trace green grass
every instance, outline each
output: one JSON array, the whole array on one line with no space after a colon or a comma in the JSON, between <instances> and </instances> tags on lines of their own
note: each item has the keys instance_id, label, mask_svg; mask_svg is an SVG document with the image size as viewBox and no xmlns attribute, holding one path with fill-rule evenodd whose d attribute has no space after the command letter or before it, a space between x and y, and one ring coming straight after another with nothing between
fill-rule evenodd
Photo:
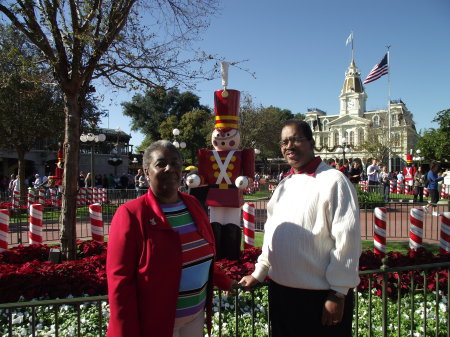
<instances>
[{"instance_id":1,"label":"green grass","mask_svg":"<svg viewBox=\"0 0 450 337\"><path fill-rule=\"evenodd\" d=\"M393 251L400 252L404 254L409 251L409 240L403 241L388 241L386 245L386 251ZM430 250L433 254L437 254L439 251L439 244L424 243L423 245L425 249ZM261 247L263 242L263 232L255 232L255 247ZM362 240L362 249L363 251L368 249L371 250L373 249L373 240Z\"/></svg>"},{"instance_id":2,"label":"green grass","mask_svg":"<svg viewBox=\"0 0 450 337\"><path fill-rule=\"evenodd\" d=\"M272 195L271 194L268 190L259 190L261 191L257 191L253 194L249 195L244 195L244 200L251 200L268 198Z\"/></svg>"}]
</instances>

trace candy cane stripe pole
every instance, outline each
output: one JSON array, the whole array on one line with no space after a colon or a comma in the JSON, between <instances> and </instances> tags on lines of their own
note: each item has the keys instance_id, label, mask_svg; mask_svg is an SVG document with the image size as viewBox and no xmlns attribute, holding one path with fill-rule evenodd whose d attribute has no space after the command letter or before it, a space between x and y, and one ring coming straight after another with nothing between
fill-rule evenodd
<instances>
[{"instance_id":1,"label":"candy cane stripe pole","mask_svg":"<svg viewBox=\"0 0 450 337\"><path fill-rule=\"evenodd\" d=\"M253 203L245 203L243 206L243 212L244 234L244 249L254 247L255 227L255 207Z\"/></svg>"},{"instance_id":2,"label":"candy cane stripe pole","mask_svg":"<svg viewBox=\"0 0 450 337\"><path fill-rule=\"evenodd\" d=\"M92 204L88 206L90 207L89 208L91 227L92 239L95 241L100 242L104 242L103 222L102 215L102 208L100 204Z\"/></svg>"},{"instance_id":3,"label":"candy cane stripe pole","mask_svg":"<svg viewBox=\"0 0 450 337\"><path fill-rule=\"evenodd\" d=\"M441 189L441 193L440 195L441 199L446 199L447 196L446 191L446 185L444 184L442 184Z\"/></svg>"},{"instance_id":4,"label":"candy cane stripe pole","mask_svg":"<svg viewBox=\"0 0 450 337\"><path fill-rule=\"evenodd\" d=\"M97 187L93 187L92 190L93 193L91 194L93 195L92 199L92 203L96 203L94 204L100 203L99 200L98 196L98 192L99 192Z\"/></svg>"},{"instance_id":5,"label":"candy cane stripe pole","mask_svg":"<svg viewBox=\"0 0 450 337\"><path fill-rule=\"evenodd\" d=\"M102 198L101 197L102 204L106 204L107 202L107 190L106 188L102 188L101 190L101 194Z\"/></svg>"},{"instance_id":6,"label":"candy cane stripe pole","mask_svg":"<svg viewBox=\"0 0 450 337\"><path fill-rule=\"evenodd\" d=\"M39 189L38 192L38 203L44 205L45 203L45 190L43 189Z\"/></svg>"},{"instance_id":7,"label":"candy cane stripe pole","mask_svg":"<svg viewBox=\"0 0 450 337\"><path fill-rule=\"evenodd\" d=\"M32 187L28 188L28 194L27 199L28 203L27 207L29 208L34 202L35 204L35 191Z\"/></svg>"},{"instance_id":8,"label":"candy cane stripe pole","mask_svg":"<svg viewBox=\"0 0 450 337\"><path fill-rule=\"evenodd\" d=\"M94 191L94 188L93 187L89 187L88 189L87 187L87 202L89 205L95 203L93 200L94 200L94 194L93 196Z\"/></svg>"},{"instance_id":9,"label":"candy cane stripe pole","mask_svg":"<svg viewBox=\"0 0 450 337\"><path fill-rule=\"evenodd\" d=\"M424 191L424 197L428 197L429 195L428 187L427 189L425 186Z\"/></svg>"},{"instance_id":10,"label":"candy cane stripe pole","mask_svg":"<svg viewBox=\"0 0 450 337\"><path fill-rule=\"evenodd\" d=\"M56 193L56 189L52 188L50 188L49 191L51 204L53 207L57 207L57 200Z\"/></svg>"},{"instance_id":11,"label":"candy cane stripe pole","mask_svg":"<svg viewBox=\"0 0 450 337\"><path fill-rule=\"evenodd\" d=\"M9 211L5 209L1 209L0 212L0 252L4 251L8 249L8 241L9 221Z\"/></svg>"},{"instance_id":12,"label":"candy cane stripe pole","mask_svg":"<svg viewBox=\"0 0 450 337\"><path fill-rule=\"evenodd\" d=\"M18 191L14 190L13 193L12 208L14 208L15 209L20 207L20 191Z\"/></svg>"},{"instance_id":13,"label":"candy cane stripe pole","mask_svg":"<svg viewBox=\"0 0 450 337\"><path fill-rule=\"evenodd\" d=\"M423 237L423 210L416 208L412 208L410 212L410 235L409 244L410 248L416 250L422 247Z\"/></svg>"},{"instance_id":14,"label":"candy cane stripe pole","mask_svg":"<svg viewBox=\"0 0 450 337\"><path fill-rule=\"evenodd\" d=\"M80 201L81 205L87 205L87 199L86 195L87 193L87 189L83 187L82 189L81 187L79 191L80 195Z\"/></svg>"},{"instance_id":15,"label":"candy cane stripe pole","mask_svg":"<svg viewBox=\"0 0 450 337\"><path fill-rule=\"evenodd\" d=\"M440 252L443 253L450 253L450 212L444 212L441 216L441 221L440 242Z\"/></svg>"},{"instance_id":16,"label":"candy cane stripe pole","mask_svg":"<svg viewBox=\"0 0 450 337\"><path fill-rule=\"evenodd\" d=\"M393 194L395 190L394 187L394 182L395 181L391 180L389 182L389 189L391 194Z\"/></svg>"},{"instance_id":17,"label":"candy cane stripe pole","mask_svg":"<svg viewBox=\"0 0 450 337\"><path fill-rule=\"evenodd\" d=\"M374 210L374 253L378 255L384 256L386 249L386 226L387 212L386 208L382 207L376 207Z\"/></svg>"},{"instance_id":18,"label":"candy cane stripe pole","mask_svg":"<svg viewBox=\"0 0 450 337\"><path fill-rule=\"evenodd\" d=\"M30 212L29 225L30 223L29 232L29 238L30 244L42 244L42 229L43 209L43 205L41 204L32 204L30 208Z\"/></svg>"}]
</instances>

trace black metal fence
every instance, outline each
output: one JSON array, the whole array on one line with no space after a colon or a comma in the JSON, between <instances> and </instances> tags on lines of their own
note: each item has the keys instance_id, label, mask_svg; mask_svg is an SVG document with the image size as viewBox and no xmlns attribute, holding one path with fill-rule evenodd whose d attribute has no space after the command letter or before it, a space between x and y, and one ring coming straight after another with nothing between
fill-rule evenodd
<instances>
[{"instance_id":1,"label":"black metal fence","mask_svg":"<svg viewBox=\"0 0 450 337\"><path fill-rule=\"evenodd\" d=\"M353 336L398 336L450 336L450 302L447 297L450 292L450 281L448 277L450 270L450 262L441 263L361 271L360 276L363 284L367 285L366 289L355 290L354 303ZM71 336L84 337L105 335L109 316L108 296L74 298L0 304L0 336ZM271 336L266 283L247 293L238 286L234 295L227 296L219 291L215 292L212 336Z\"/></svg>"}]
</instances>

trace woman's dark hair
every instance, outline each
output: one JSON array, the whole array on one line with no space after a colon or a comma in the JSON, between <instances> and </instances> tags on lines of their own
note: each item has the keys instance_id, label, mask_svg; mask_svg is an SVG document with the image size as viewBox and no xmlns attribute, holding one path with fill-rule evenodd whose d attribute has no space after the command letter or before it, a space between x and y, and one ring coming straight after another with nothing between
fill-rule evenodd
<instances>
[{"instance_id":1,"label":"woman's dark hair","mask_svg":"<svg viewBox=\"0 0 450 337\"><path fill-rule=\"evenodd\" d=\"M434 169L436 167L440 167L440 163L436 161L432 161L434 162L431 162L430 167L430 169Z\"/></svg>"},{"instance_id":2,"label":"woman's dark hair","mask_svg":"<svg viewBox=\"0 0 450 337\"><path fill-rule=\"evenodd\" d=\"M300 130L303 136L308 140L313 140L313 134L311 129L308 123L302 120L294 119L290 119L285 121L282 125L282 129L287 126L294 126L299 130Z\"/></svg>"},{"instance_id":3,"label":"woman's dark hair","mask_svg":"<svg viewBox=\"0 0 450 337\"><path fill-rule=\"evenodd\" d=\"M177 154L181 160L182 161L183 161L183 157L179 151L170 141L166 140L158 140L150 145L144 152L143 157L143 168L148 168L151 162L151 158L152 154L155 150L162 149L167 149L172 152Z\"/></svg>"}]
</instances>

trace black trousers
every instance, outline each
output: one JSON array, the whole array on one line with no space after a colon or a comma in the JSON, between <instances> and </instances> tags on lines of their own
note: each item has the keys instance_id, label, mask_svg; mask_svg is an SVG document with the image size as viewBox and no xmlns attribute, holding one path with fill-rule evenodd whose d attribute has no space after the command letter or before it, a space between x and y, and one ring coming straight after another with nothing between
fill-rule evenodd
<instances>
[{"instance_id":1,"label":"black trousers","mask_svg":"<svg viewBox=\"0 0 450 337\"><path fill-rule=\"evenodd\" d=\"M285 287L270 280L269 287L269 305L272 337L352 337L353 299L353 289L350 290L346 297L344 307L344 315L342 320L339 324L332 326L324 326L321 322L322 312L324 304L328 295L328 290L310 290Z\"/></svg>"}]
</instances>

